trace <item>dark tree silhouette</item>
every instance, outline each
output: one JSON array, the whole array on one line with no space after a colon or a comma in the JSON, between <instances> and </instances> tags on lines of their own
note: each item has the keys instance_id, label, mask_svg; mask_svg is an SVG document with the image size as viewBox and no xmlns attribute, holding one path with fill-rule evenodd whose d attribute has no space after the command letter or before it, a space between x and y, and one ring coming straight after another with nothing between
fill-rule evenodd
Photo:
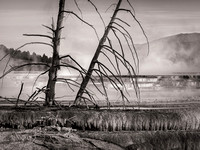
<instances>
[{"instance_id":1,"label":"dark tree silhouette","mask_svg":"<svg viewBox=\"0 0 200 150\"><path fill-rule=\"evenodd\" d=\"M54 34L53 35L52 41L53 45L53 54L51 67L50 67L48 76L49 76L47 85L45 101L45 105L49 106L51 101L54 106L55 104L55 86L57 78L57 72L59 68L60 70L59 64L60 66L59 51L60 46L61 32L63 27L62 26L64 15L63 11L64 11L65 4L65 0L60 0L59 9L57 20L57 24L55 28L53 24L52 25L51 31L52 30Z\"/></svg>"}]
</instances>

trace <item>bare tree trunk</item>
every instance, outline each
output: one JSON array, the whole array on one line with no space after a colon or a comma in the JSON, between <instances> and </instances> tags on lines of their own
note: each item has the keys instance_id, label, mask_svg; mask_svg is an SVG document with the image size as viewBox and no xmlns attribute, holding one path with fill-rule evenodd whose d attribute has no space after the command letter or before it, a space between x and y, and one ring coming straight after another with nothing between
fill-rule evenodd
<instances>
[{"instance_id":1,"label":"bare tree trunk","mask_svg":"<svg viewBox=\"0 0 200 150\"><path fill-rule=\"evenodd\" d=\"M88 83L91 78L93 71L94 68L97 61L103 45L105 42L110 30L113 23L115 19L118 12L118 10L121 4L122 0L119 0L112 17L111 18L111 19L105 31L103 36L100 41L93 58L90 64L89 68L85 77L81 84L81 87L80 87L78 92L76 96L76 98L74 102L74 105L77 105L79 100L80 100L86 88Z\"/></svg>"},{"instance_id":2,"label":"bare tree trunk","mask_svg":"<svg viewBox=\"0 0 200 150\"><path fill-rule=\"evenodd\" d=\"M65 0L60 0L59 5L59 10L58 14L57 21L56 29L55 30L52 24L53 31L54 29L55 31L53 37L53 42L52 40L53 46L53 51L52 64L50 68L48 76L49 76L48 82L47 84L47 88L45 100L45 105L47 106L51 105L51 101L53 106L54 104L55 106L55 86L57 78L57 72L59 68L59 54L60 42L61 36L62 24L64 16L64 14Z\"/></svg>"}]
</instances>

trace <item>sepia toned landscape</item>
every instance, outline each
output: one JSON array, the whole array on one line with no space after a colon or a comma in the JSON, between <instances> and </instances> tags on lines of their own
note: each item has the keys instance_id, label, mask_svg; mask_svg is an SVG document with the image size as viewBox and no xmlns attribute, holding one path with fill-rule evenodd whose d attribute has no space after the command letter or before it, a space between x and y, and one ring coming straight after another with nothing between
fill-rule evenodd
<instances>
[{"instance_id":1,"label":"sepia toned landscape","mask_svg":"<svg viewBox=\"0 0 200 150\"><path fill-rule=\"evenodd\" d=\"M85 0L29 1L19 0L19 2L0 0L0 18L2 22L0 26L0 80L0 149L28 149L32 150L37 149L96 150L200 150L200 144L200 61L200 21L198 4L200 4L197 0L187 1L176 0L172 2L167 1L147 0L136 1L128 0L113 0L107 1Z\"/></svg>"}]
</instances>

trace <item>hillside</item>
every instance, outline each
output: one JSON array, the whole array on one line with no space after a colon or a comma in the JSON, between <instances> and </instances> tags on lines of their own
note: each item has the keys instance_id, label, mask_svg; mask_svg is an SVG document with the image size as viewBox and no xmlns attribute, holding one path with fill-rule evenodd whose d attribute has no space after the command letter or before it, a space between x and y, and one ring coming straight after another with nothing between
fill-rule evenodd
<instances>
[{"instance_id":1,"label":"hillside","mask_svg":"<svg viewBox=\"0 0 200 150\"><path fill-rule=\"evenodd\" d=\"M200 72L200 33L189 33L187 34L180 34L163 38L150 42L150 51L148 57L147 55L146 44L138 45L137 46L140 57L141 62L140 69L140 73L143 74L171 74L183 72L186 73L196 73Z\"/></svg>"},{"instance_id":2,"label":"hillside","mask_svg":"<svg viewBox=\"0 0 200 150\"><path fill-rule=\"evenodd\" d=\"M44 56L38 55L35 53L30 54L30 52L29 51L25 51L15 50L12 48L7 48L6 46L2 45L0 45L0 60L6 55L10 56L10 61L9 65L13 66L20 65L27 63L36 62L51 63L51 57L49 57L44 54L42 55ZM31 70L35 71L39 71L44 70L47 68L43 66L34 66L31 68ZM2 60L1 63L1 68L3 68L4 67L6 62L8 61L9 57L7 57ZM30 68L31 67L26 67L19 69L25 71L30 70Z\"/></svg>"}]
</instances>

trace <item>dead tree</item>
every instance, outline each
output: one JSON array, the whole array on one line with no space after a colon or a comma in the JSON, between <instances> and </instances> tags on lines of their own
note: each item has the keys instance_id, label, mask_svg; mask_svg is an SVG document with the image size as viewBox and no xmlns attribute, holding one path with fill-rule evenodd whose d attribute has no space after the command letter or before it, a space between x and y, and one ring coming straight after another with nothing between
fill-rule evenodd
<instances>
[{"instance_id":1,"label":"dead tree","mask_svg":"<svg viewBox=\"0 0 200 150\"><path fill-rule=\"evenodd\" d=\"M47 35L29 34L23 34L26 36L36 36L48 38L52 40L52 45L53 51L52 62L49 69L43 73L41 74L44 74L48 72L48 82L46 87L45 100L45 104L46 106L55 105L55 87L57 79L57 71L62 67L70 68L78 71L81 75L82 77L85 72L85 71L78 62L69 55L64 56L60 57L59 53L61 36L61 32L64 27L62 26L63 22L64 15L65 13L73 15L84 23L91 27L95 32L97 36L97 34L95 28L90 24L85 21L72 11L66 11L65 8L65 0L60 0L56 28L52 19L52 27L50 27L43 25L45 27L51 31L53 36L52 37ZM64 63L60 63L60 60L64 58L69 58L72 62L76 64L76 66L73 66L69 64ZM68 85L72 83L68 81L70 80L64 80ZM75 2L78 8L79 8L76 2L75 0ZM61 80L63 79L58 79Z\"/></svg>"},{"instance_id":2,"label":"dead tree","mask_svg":"<svg viewBox=\"0 0 200 150\"><path fill-rule=\"evenodd\" d=\"M59 66L60 62L59 64L60 59L59 52L60 45L61 33L63 27L62 27L64 15L63 11L64 11L65 4L65 0L60 0L59 9L57 20L57 24L56 29L54 29L54 25L52 25L53 37L52 41L53 45L53 54L51 67L50 67L48 76L49 76L47 85L45 101L45 105L49 106L50 104L51 101L54 106L55 104L55 86L57 78L57 72L60 67Z\"/></svg>"},{"instance_id":3,"label":"dead tree","mask_svg":"<svg viewBox=\"0 0 200 150\"><path fill-rule=\"evenodd\" d=\"M132 6L130 2L127 0L128 3L132 9L132 11L124 8L120 8L122 1L123 0L119 0L114 11L110 21L108 25L105 30L104 34L100 40L95 53L89 67L85 77L84 78L75 99L74 104L74 105L78 105L81 100L85 98L84 94L86 93L85 90L89 82L93 80L93 74L95 73L101 80L100 79L103 89L103 91L99 91L106 97L108 104L109 105L110 105L104 82L104 78L107 78L108 80L113 86L116 90L120 92L123 101L129 101L121 87L122 86L126 89L125 83L124 83L119 65L123 65L127 70L134 88L137 96L139 100L139 88L137 83L136 76L139 65L139 61L137 53L131 36L124 26L123 25L127 26L131 26L129 24L122 19L117 17L117 13L124 11L128 12L139 25L141 28L146 38L148 44L148 40L146 35L141 25L132 12L133 11L134 11ZM122 41L117 34L121 34L124 38L126 42L125 43L127 44L132 55L132 59L134 60L135 68L133 66L125 57ZM113 67L116 72L115 73L111 71L112 70L98 60L99 55L104 55L108 60ZM117 40L118 41L121 53L116 50L112 45L112 41L109 38L109 34L111 30L113 34ZM116 64L114 65L112 61L107 55L106 53L110 53L114 56ZM93 5L94 6L95 6L91 1L90 1ZM95 7L97 12L98 11L96 7ZM104 44L107 42L109 44ZM103 18L100 15L101 19Z\"/></svg>"},{"instance_id":4,"label":"dead tree","mask_svg":"<svg viewBox=\"0 0 200 150\"><path fill-rule=\"evenodd\" d=\"M53 53L52 60L51 64L41 63L29 63L18 66L11 66L11 67L7 72L6 70L10 61L11 57L9 58L7 62L2 76L0 76L1 80L4 76L13 71L26 66L40 65L44 65L48 67L48 69L43 72L36 78L35 83L39 77L44 74L48 73L48 80L47 85L46 87L41 89L41 91L45 92L45 106L55 105L55 88L56 82L57 80L61 80L68 84L69 88L71 85L76 86L80 86L78 82L68 79L63 79L57 78L57 71L62 67L70 68L76 70L82 77L83 78L86 73L86 70L82 68L80 64L74 59L69 55L67 55L60 57L59 53L61 36L61 32L64 27L62 26L63 22L64 15L65 13L74 15L77 18L82 22L87 25L91 27L95 32L96 36L98 37L96 30L92 25L85 21L72 11L66 11L65 8L65 0L60 0L59 4L59 8L56 26L55 25L53 19L52 20L52 25L51 27L44 25L43 26L52 32L52 36L41 34L22 34L25 36L36 37L47 38L51 40L51 43L41 42L32 42L26 43L15 50L18 50L28 45L35 44L39 44L49 46L53 49ZM70 64L64 63L60 63L60 60L64 58L68 58L77 66L74 66ZM77 0L74 0L75 3L79 10L80 10L76 1ZM6 55L2 57L0 61L6 57L9 55ZM31 95L29 99L30 99L32 95ZM15 53L11 54L14 55L14 54Z\"/></svg>"},{"instance_id":5,"label":"dead tree","mask_svg":"<svg viewBox=\"0 0 200 150\"><path fill-rule=\"evenodd\" d=\"M121 75L120 65L123 65L126 69L129 75L137 96L139 97L139 89L137 85L137 80L135 80L136 75L138 71L139 61L135 47L131 36L124 26L124 25L130 27L130 25L122 19L117 17L117 13L124 11L129 13L132 17L140 26L146 38L147 38L145 33L142 27L139 22L135 17L131 10L120 8L122 1L123 0L119 0L117 4L114 12L108 25L105 29L104 36L100 39L94 56L87 71L75 60L69 55L59 57L59 51L61 36L61 32L63 28L62 24L65 13L73 15L85 24L89 26L94 30L97 37L99 39L95 28L72 11L64 10L65 0L60 0L56 28L52 19L52 25L51 27L44 25L43 26L52 32L52 36L40 34L23 34L26 36L33 36L51 39L52 43L38 42L33 42L27 43L18 48L19 49L27 45L34 44L40 44L50 46L53 50L52 64L38 63L30 63L12 67L7 71L5 71L8 64L7 62L3 75L0 78L0 79L10 72L17 69L25 66L40 65L45 65L49 68L39 75L36 80L42 75L48 73L48 82L46 87L44 87L40 90L45 92L45 106L55 105L55 89L56 81L60 80L64 82L73 90L70 86L80 87L73 105L77 105L82 99L87 106L87 100L96 106L97 104L93 94L87 87L89 80L101 94L105 96L109 107L109 96L108 96L104 80L106 77L116 90L120 92L123 102L129 101L125 95L126 87ZM80 75L82 79L82 83L69 79L57 78L57 72L60 67L64 67L73 69L77 71ZM124 49L122 42L118 34L122 35L131 53L135 67L125 58ZM114 68L115 72L111 71L112 70L98 60L99 55L104 56L109 61L113 68ZM119 51L112 46L112 41L109 37L110 31L114 36L117 40L119 45ZM68 58L75 63L75 66L65 63L59 61L64 58ZM104 25L105 26L103 19L97 8L91 0L88 0L94 7L96 11L100 17ZM98 87L95 82L98 77L102 86L103 90ZM114 57L115 65L112 61L107 55L107 53L112 54ZM33 93L29 99L38 95ZM133 8L128 0L127 0L128 4ZM80 10L76 1L75 2L79 10ZM124 87L125 90L122 90L121 87ZM148 38L147 41L148 44Z\"/></svg>"},{"instance_id":6,"label":"dead tree","mask_svg":"<svg viewBox=\"0 0 200 150\"><path fill-rule=\"evenodd\" d=\"M55 86L57 78L57 72L60 67L60 59L59 52L61 36L61 32L63 27L62 24L64 16L64 14L65 0L60 0L59 5L59 9L58 14L56 28L52 19L52 27L49 27L45 25L42 25L52 32L52 36L40 34L24 34L24 36L32 36L47 38L51 40L52 42L52 44L47 43L43 42L33 42L27 43L23 45L18 48L19 49L27 45L34 44L41 44L51 46L53 50L53 53L51 65L38 63L32 63L24 64L19 66L11 67L6 73L5 70L3 74L0 78L2 78L7 74L12 71L25 66L40 65L45 65L49 66L49 68L45 73L49 72L48 73L48 82L46 88L45 104L43 104L48 106L51 105L50 102L53 106L55 104L54 99L55 101ZM8 64L7 62L5 69L6 69Z\"/></svg>"}]
</instances>

